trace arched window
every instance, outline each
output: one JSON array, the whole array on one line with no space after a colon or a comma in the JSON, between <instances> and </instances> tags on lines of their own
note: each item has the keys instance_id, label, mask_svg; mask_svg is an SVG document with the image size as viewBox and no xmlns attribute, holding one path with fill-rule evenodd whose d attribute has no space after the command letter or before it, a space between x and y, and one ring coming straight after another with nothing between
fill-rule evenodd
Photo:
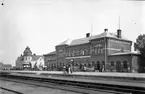
<instances>
[{"instance_id":1,"label":"arched window","mask_svg":"<svg viewBox=\"0 0 145 94\"><path fill-rule=\"evenodd\" d=\"M86 55L89 55L89 49L86 49Z\"/></svg>"},{"instance_id":2,"label":"arched window","mask_svg":"<svg viewBox=\"0 0 145 94\"><path fill-rule=\"evenodd\" d=\"M80 71L82 69L83 65L81 63L80 66Z\"/></svg>"},{"instance_id":3,"label":"arched window","mask_svg":"<svg viewBox=\"0 0 145 94\"><path fill-rule=\"evenodd\" d=\"M79 50L76 50L76 54L78 57L79 53Z\"/></svg>"},{"instance_id":4,"label":"arched window","mask_svg":"<svg viewBox=\"0 0 145 94\"><path fill-rule=\"evenodd\" d=\"M118 61L116 63L116 70L117 72L121 72L122 68L121 70L121 63L122 62Z\"/></svg>"},{"instance_id":5,"label":"arched window","mask_svg":"<svg viewBox=\"0 0 145 94\"><path fill-rule=\"evenodd\" d=\"M111 66L114 66L114 62L112 60L111 62Z\"/></svg>"},{"instance_id":6,"label":"arched window","mask_svg":"<svg viewBox=\"0 0 145 94\"><path fill-rule=\"evenodd\" d=\"M73 51L74 55L75 57L76 55L76 50Z\"/></svg>"},{"instance_id":7,"label":"arched window","mask_svg":"<svg viewBox=\"0 0 145 94\"><path fill-rule=\"evenodd\" d=\"M127 61L124 61L123 64L123 66L126 70L128 68Z\"/></svg>"},{"instance_id":8,"label":"arched window","mask_svg":"<svg viewBox=\"0 0 145 94\"><path fill-rule=\"evenodd\" d=\"M92 54L91 53L91 49L88 49L88 55Z\"/></svg>"},{"instance_id":9,"label":"arched window","mask_svg":"<svg viewBox=\"0 0 145 94\"><path fill-rule=\"evenodd\" d=\"M98 54L100 54L100 48L98 48Z\"/></svg>"},{"instance_id":10,"label":"arched window","mask_svg":"<svg viewBox=\"0 0 145 94\"><path fill-rule=\"evenodd\" d=\"M71 56L71 51L69 51L69 56Z\"/></svg>"},{"instance_id":11,"label":"arched window","mask_svg":"<svg viewBox=\"0 0 145 94\"><path fill-rule=\"evenodd\" d=\"M84 55L88 55L88 49L85 49L84 51Z\"/></svg>"},{"instance_id":12,"label":"arched window","mask_svg":"<svg viewBox=\"0 0 145 94\"><path fill-rule=\"evenodd\" d=\"M74 49L72 52L72 56L74 56Z\"/></svg>"},{"instance_id":13,"label":"arched window","mask_svg":"<svg viewBox=\"0 0 145 94\"><path fill-rule=\"evenodd\" d=\"M97 61L97 65L96 66L97 70L100 70L100 63L101 62Z\"/></svg>"},{"instance_id":14,"label":"arched window","mask_svg":"<svg viewBox=\"0 0 145 94\"><path fill-rule=\"evenodd\" d=\"M89 62L88 67L91 68L91 64Z\"/></svg>"},{"instance_id":15,"label":"arched window","mask_svg":"<svg viewBox=\"0 0 145 94\"><path fill-rule=\"evenodd\" d=\"M101 54L103 54L103 48L101 48Z\"/></svg>"},{"instance_id":16,"label":"arched window","mask_svg":"<svg viewBox=\"0 0 145 94\"><path fill-rule=\"evenodd\" d=\"M80 49L80 55L84 54L83 53L82 51L84 50Z\"/></svg>"},{"instance_id":17,"label":"arched window","mask_svg":"<svg viewBox=\"0 0 145 94\"><path fill-rule=\"evenodd\" d=\"M82 51L82 55L85 55L85 51L83 49Z\"/></svg>"},{"instance_id":18,"label":"arched window","mask_svg":"<svg viewBox=\"0 0 145 94\"><path fill-rule=\"evenodd\" d=\"M99 49L95 48L94 47L95 51L96 56L97 54L97 50Z\"/></svg>"}]
</instances>

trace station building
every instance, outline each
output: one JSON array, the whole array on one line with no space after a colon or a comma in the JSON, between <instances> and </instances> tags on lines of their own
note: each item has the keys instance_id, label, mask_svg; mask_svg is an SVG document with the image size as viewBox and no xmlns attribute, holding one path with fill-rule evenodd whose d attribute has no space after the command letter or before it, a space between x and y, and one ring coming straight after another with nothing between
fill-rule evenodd
<instances>
[{"instance_id":1,"label":"station building","mask_svg":"<svg viewBox=\"0 0 145 94\"><path fill-rule=\"evenodd\" d=\"M54 51L47 54L42 55L44 56L45 66L47 66L47 70L52 70L50 71L59 70L56 65L57 65L57 62L56 51Z\"/></svg>"},{"instance_id":2,"label":"station building","mask_svg":"<svg viewBox=\"0 0 145 94\"><path fill-rule=\"evenodd\" d=\"M66 40L63 42L55 46L56 52L55 50L55 54L52 55L55 57L55 63L49 63L48 61L44 61L47 62L48 67L54 67L57 69L62 69L63 65L71 65L74 71L97 71L102 72L100 71L113 72L138 72L138 68L139 68L138 64L139 60L139 54L137 53L131 52L132 41L131 41L127 39L123 38L121 34L123 32L119 29L117 30L117 34L108 32L108 29L104 29L104 30L105 31L98 35L90 36L90 33L87 33L85 37L83 38L71 40ZM48 55L51 56L51 55L52 54Z\"/></svg>"},{"instance_id":3,"label":"station building","mask_svg":"<svg viewBox=\"0 0 145 94\"><path fill-rule=\"evenodd\" d=\"M44 59L43 55L40 55L32 54L32 52L28 46L27 46L24 51L22 56L22 53L21 56L18 57L16 61L16 67L20 69L33 69L36 65L38 69L41 70L44 68Z\"/></svg>"}]
</instances>

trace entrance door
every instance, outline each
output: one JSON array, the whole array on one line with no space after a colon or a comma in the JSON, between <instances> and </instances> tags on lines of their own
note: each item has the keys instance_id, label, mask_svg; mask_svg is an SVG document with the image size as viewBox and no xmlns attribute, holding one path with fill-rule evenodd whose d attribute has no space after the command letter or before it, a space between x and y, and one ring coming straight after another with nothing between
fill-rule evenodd
<instances>
[{"instance_id":1,"label":"entrance door","mask_svg":"<svg viewBox=\"0 0 145 94\"><path fill-rule=\"evenodd\" d=\"M100 63L101 62L97 61L97 70L101 71L100 70Z\"/></svg>"},{"instance_id":2,"label":"entrance door","mask_svg":"<svg viewBox=\"0 0 145 94\"><path fill-rule=\"evenodd\" d=\"M118 61L116 63L116 70L117 72L121 72L121 63L122 62Z\"/></svg>"}]
</instances>

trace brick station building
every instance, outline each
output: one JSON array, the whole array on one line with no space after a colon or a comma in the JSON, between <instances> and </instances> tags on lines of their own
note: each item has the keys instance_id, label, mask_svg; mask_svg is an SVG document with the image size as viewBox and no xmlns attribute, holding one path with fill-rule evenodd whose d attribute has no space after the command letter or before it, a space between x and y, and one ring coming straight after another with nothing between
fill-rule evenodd
<instances>
[{"instance_id":1,"label":"brick station building","mask_svg":"<svg viewBox=\"0 0 145 94\"><path fill-rule=\"evenodd\" d=\"M113 72L138 72L138 70L139 54L131 52L132 41L129 40L122 37L121 34L122 31L119 29L117 30L117 34L108 32L108 29L104 29L104 32L98 35L90 36L90 33L88 33L87 32L86 37L78 39L70 40L66 40L63 42L55 46L56 52L55 56L56 58L56 63L50 64L49 67L55 66L56 69L62 69L63 65L70 65L72 66L74 71L85 71L83 70L92 71L97 71L102 72L100 71ZM46 61L45 61L45 62L49 63Z\"/></svg>"},{"instance_id":2,"label":"brick station building","mask_svg":"<svg viewBox=\"0 0 145 94\"><path fill-rule=\"evenodd\" d=\"M57 64L57 62L56 51L54 51L47 54L42 55L44 56L45 66L47 66L47 70L53 70L51 71L58 70L56 66Z\"/></svg>"}]
</instances>

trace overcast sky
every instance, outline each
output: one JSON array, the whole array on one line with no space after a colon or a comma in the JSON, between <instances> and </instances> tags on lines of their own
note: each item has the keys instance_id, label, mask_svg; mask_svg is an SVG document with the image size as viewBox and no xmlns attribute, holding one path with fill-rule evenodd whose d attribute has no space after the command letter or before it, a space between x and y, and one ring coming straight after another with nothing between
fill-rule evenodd
<instances>
[{"instance_id":1,"label":"overcast sky","mask_svg":"<svg viewBox=\"0 0 145 94\"><path fill-rule=\"evenodd\" d=\"M91 32L91 24L93 24L93 35L99 34L103 32L106 27L109 32L116 32L119 26L119 15L120 17L120 27L122 30L122 35L130 40L135 41L138 35L145 33L145 27L143 27L145 24L145 2L138 0L140 1L129 0L127 1L121 0L68 0L4 0L4 6L0 6L0 60L7 64L13 64L19 55L23 53L24 49L28 46L30 47L32 52L40 55L48 53L55 50L55 46L61 42L67 39L74 39L84 37L87 32Z\"/></svg>"}]
</instances>

